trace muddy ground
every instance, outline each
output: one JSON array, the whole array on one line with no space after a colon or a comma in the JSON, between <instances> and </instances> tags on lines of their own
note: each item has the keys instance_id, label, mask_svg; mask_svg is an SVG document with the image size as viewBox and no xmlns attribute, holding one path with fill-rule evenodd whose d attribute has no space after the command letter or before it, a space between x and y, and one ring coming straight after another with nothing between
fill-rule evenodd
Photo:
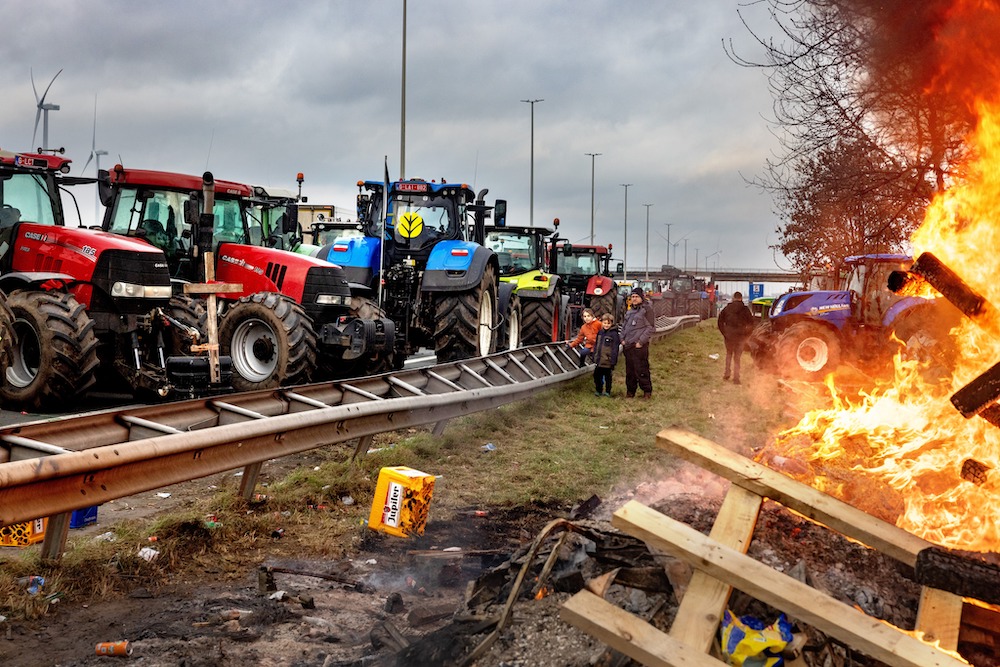
<instances>
[{"instance_id":1,"label":"muddy ground","mask_svg":"<svg viewBox=\"0 0 1000 667\"><path fill-rule=\"evenodd\" d=\"M493 629L485 620L500 614L526 552L549 521L571 516L574 507L538 507L513 509L484 508L485 516L432 517L424 536L405 541L368 531L351 558L332 561L283 559L266 561L271 574L249 570L241 581L221 582L211 566L155 591L137 586L128 598L59 605L43 620L0 623L0 664L15 667L133 664L155 667L261 666L336 667L379 665L450 665L548 667L633 664L599 641L559 619L559 607L572 593L572 585L553 584L542 598L532 596L530 579L513 605L511 619L497 639L472 663L464 662ZM684 466L671 478L631 489L597 504L587 518L574 518L571 523L580 529L562 543L552 582L571 582L574 569L589 579L627 561L634 567L651 566L668 574L658 591L615 586L609 595L618 605L667 630L690 571L667 557L650 554L644 545L610 528L610 513L632 498L708 533L724 494L727 483L694 467ZM919 590L901 567L877 553L766 502L749 554L782 571L798 571L812 586L904 629L914 624ZM813 634L814 665L880 665ZM186 490L171 487L170 499L151 495L118 501L124 514L161 510L166 502L182 503ZM778 613L736 592L730 604L733 610L773 622ZM99 657L94 653L97 642L129 640L131 657ZM540 558L553 549L555 537L542 543ZM977 655L976 666L992 667L988 659ZM617 556L606 558L609 540ZM86 530L98 535L100 524Z\"/></svg>"}]
</instances>

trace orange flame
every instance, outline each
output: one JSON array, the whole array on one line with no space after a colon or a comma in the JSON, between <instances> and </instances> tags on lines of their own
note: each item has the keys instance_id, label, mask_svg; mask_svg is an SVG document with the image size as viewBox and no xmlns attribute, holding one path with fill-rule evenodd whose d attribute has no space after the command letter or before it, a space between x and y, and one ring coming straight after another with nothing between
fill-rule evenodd
<instances>
[{"instance_id":1,"label":"orange flame","mask_svg":"<svg viewBox=\"0 0 1000 667\"><path fill-rule=\"evenodd\" d=\"M957 345L956 366L943 373L932 374L928 364L896 356L892 380L851 396L837 385L837 376L826 378L831 407L807 413L797 425L776 436L777 461L807 461L807 466L788 465L789 473L932 542L954 548L982 551L1000 551L1000 429L979 418L966 419L950 404L950 396L1000 360L1000 321L965 321L951 332ZM924 221L911 240L915 256L929 250L993 305L1000 305L1000 94L997 59L992 56L992 45L1000 34L1000 5L984 0L955 0L937 37L936 52L942 58L928 87L938 93L966 96L978 122L966 141L971 157L954 177L954 185L934 198L926 211ZM985 466L986 472L979 485L962 478L962 466L970 458ZM970 62L970 53L979 51L982 58Z\"/></svg>"}]
</instances>

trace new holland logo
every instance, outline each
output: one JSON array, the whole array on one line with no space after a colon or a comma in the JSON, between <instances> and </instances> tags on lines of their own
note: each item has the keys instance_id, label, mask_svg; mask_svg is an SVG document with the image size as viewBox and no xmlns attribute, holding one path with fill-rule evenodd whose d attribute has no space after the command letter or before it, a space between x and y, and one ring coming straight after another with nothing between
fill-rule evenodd
<instances>
[{"instance_id":1,"label":"new holland logo","mask_svg":"<svg viewBox=\"0 0 1000 667\"><path fill-rule=\"evenodd\" d=\"M421 234L423 227L423 223L422 216L417 212L406 212L400 217L400 221L398 227L398 232L401 237L406 238L416 238Z\"/></svg>"}]
</instances>

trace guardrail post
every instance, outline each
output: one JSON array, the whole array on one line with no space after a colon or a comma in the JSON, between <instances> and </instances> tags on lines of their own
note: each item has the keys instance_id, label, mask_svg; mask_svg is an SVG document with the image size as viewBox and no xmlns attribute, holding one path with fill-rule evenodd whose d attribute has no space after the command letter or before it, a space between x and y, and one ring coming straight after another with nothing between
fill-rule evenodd
<instances>
[{"instance_id":1,"label":"guardrail post","mask_svg":"<svg viewBox=\"0 0 1000 667\"><path fill-rule=\"evenodd\" d=\"M48 517L45 534L42 545L41 552L43 560L58 560L61 556L65 549L70 525L71 512L66 512Z\"/></svg>"},{"instance_id":2,"label":"guardrail post","mask_svg":"<svg viewBox=\"0 0 1000 667\"><path fill-rule=\"evenodd\" d=\"M239 493L241 497L248 501L252 499L254 491L262 466L262 462L256 462L244 467L242 478L240 484Z\"/></svg>"}]
</instances>

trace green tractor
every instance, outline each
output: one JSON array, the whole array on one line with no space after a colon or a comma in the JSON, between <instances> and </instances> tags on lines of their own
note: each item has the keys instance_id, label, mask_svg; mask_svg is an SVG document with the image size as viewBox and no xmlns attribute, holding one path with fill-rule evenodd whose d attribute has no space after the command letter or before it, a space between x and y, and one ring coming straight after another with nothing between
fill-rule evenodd
<instances>
[{"instance_id":1,"label":"green tractor","mask_svg":"<svg viewBox=\"0 0 1000 667\"><path fill-rule=\"evenodd\" d=\"M486 226L485 245L494 251L498 259L500 282L514 285L514 302L509 319L515 317L520 320L520 345L528 345L563 340L569 338L569 298L563 296L559 276L544 271L546 246L554 230L537 227L505 226L505 213L502 209L496 213L497 225ZM513 341L508 341L508 348L519 346ZM518 331L518 326L506 327L511 331ZM505 341L510 334L502 333Z\"/></svg>"}]
</instances>

